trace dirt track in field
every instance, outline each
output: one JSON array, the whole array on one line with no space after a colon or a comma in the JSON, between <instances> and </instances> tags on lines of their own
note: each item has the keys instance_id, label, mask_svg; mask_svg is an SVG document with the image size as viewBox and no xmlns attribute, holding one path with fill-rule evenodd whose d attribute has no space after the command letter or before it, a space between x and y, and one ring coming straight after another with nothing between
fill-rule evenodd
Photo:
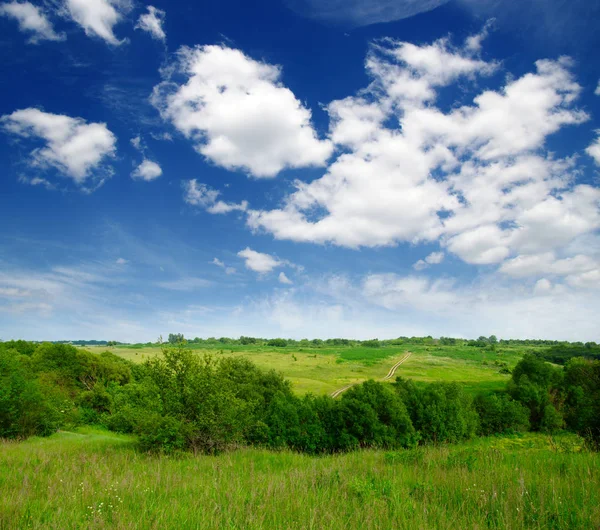
<instances>
[{"instance_id":1,"label":"dirt track in field","mask_svg":"<svg viewBox=\"0 0 600 530\"><path fill-rule=\"evenodd\" d=\"M380 380L382 381L387 381L393 378L398 368L406 361L412 356L412 352L406 352L405 356L402 359L392 366L388 373L385 377ZM349 384L335 391L330 394L333 399L337 397L350 388L360 383L355 383Z\"/></svg>"}]
</instances>

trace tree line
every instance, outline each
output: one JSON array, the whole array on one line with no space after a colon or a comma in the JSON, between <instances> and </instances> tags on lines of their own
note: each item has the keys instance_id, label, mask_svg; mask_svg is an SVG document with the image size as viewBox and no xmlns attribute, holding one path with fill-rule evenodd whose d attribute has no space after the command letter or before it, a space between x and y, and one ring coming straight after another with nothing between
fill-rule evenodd
<instances>
[{"instance_id":1,"label":"tree line","mask_svg":"<svg viewBox=\"0 0 600 530\"><path fill-rule=\"evenodd\" d=\"M452 443L474 437L531 430L545 432L567 429L581 434L595 447L600 446L600 361L573 357L562 367L556 367L533 355L525 355L514 369L505 391L472 396L458 383L421 384L398 377L393 384L368 381L348 389L338 400L327 396L296 396L282 374L260 369L247 359L198 356L182 342L163 346L162 355L137 365L107 352L97 355L66 344L35 344L19 341L0 343L0 438L24 438L34 435L48 435L58 430L85 424L102 425L113 431L136 434L143 450L169 452L186 450L212 454L234 447L250 445L279 449L286 448L312 454L343 452L361 448L400 448L429 443Z\"/></svg>"}]
</instances>

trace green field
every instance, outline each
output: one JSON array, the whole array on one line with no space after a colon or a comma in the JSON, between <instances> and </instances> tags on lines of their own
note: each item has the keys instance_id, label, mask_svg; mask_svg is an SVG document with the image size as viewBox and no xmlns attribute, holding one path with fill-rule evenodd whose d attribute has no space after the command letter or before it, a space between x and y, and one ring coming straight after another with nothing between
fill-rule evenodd
<instances>
[{"instance_id":1,"label":"green field","mask_svg":"<svg viewBox=\"0 0 600 530\"><path fill-rule=\"evenodd\" d=\"M302 348L290 347L281 348L253 345L228 345L200 348L193 344L187 345L200 355L206 353L218 356L239 356L248 358L261 368L274 369L283 373L291 382L295 391L300 394L311 392L315 394L330 393L348 384L373 379L381 379L387 374L389 369L409 351L413 354L399 369L396 375L424 382L441 381L454 381L463 383L474 392L482 390L502 390L510 376L501 372L498 363L506 363L510 369L518 362L524 352L523 347L500 347L495 352L488 349L463 346L450 346L414 344L407 343L400 346L384 346L377 348L353 346ZM160 354L160 346L120 346L109 348L102 346L87 347L87 350L97 353L108 350L131 361L140 362Z\"/></svg>"},{"instance_id":2,"label":"green field","mask_svg":"<svg viewBox=\"0 0 600 530\"><path fill-rule=\"evenodd\" d=\"M575 435L551 436L528 434L517 437L480 439L461 445L429 447L398 452L364 451L335 456L312 457L286 452L279 453L252 449L242 449L215 457L186 455L156 458L136 451L133 438L89 429L74 433L62 432L45 439L34 438L22 443L0 442L0 528L6 530L31 528L48 529L230 529L484 529L597 529L600 521L600 460L596 454L581 451L579 439Z\"/></svg>"}]
</instances>

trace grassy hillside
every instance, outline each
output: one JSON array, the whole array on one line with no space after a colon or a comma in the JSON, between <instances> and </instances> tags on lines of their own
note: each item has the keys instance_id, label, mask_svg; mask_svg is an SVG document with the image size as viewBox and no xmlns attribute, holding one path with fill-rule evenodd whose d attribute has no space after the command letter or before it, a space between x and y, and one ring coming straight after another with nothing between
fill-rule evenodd
<instances>
[{"instance_id":1,"label":"grassy hillside","mask_svg":"<svg viewBox=\"0 0 600 530\"><path fill-rule=\"evenodd\" d=\"M0 444L0 528L8 530L30 528L59 529L153 529L349 529L473 529L478 528L597 529L600 518L600 461L598 455L580 451L580 440L574 435L554 437L529 434L518 437L481 439L462 445L431 447L399 452L365 451L338 456L316 457L245 449L214 457L183 455L176 457L152 457L135 451L133 438L88 429L77 433L60 433L49 438Z\"/></svg>"},{"instance_id":2,"label":"grassy hillside","mask_svg":"<svg viewBox=\"0 0 600 530\"><path fill-rule=\"evenodd\" d=\"M296 392L302 394L309 392L320 394L330 393L345 385L370 379L381 379L386 375L390 367L409 351L413 353L409 360L398 370L397 375L424 382L441 381L455 381L464 383L475 392L481 390L499 390L504 388L509 375L500 372L504 362L510 368L514 367L525 350L521 347L500 347L495 351L485 348L477 348L466 346L452 346L413 344L372 348L361 346L350 346L303 348L291 346L283 348L252 345L227 345L210 347L188 344L199 354L210 353L216 356L237 356L246 357L262 368L279 370L291 381ZM87 350L94 352L110 351L129 360L140 362L160 353L159 346L120 346L109 348L102 346L87 346Z\"/></svg>"}]
</instances>

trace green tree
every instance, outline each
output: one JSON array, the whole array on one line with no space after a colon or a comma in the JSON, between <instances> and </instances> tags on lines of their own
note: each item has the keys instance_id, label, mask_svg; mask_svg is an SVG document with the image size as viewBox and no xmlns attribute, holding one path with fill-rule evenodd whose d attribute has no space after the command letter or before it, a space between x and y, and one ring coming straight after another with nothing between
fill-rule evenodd
<instances>
[{"instance_id":1,"label":"green tree","mask_svg":"<svg viewBox=\"0 0 600 530\"><path fill-rule=\"evenodd\" d=\"M168 337L168 343L172 345L175 345L184 341L184 335L180 333L176 334L170 333Z\"/></svg>"},{"instance_id":2,"label":"green tree","mask_svg":"<svg viewBox=\"0 0 600 530\"><path fill-rule=\"evenodd\" d=\"M518 401L528 408L530 412L530 423L533 430L554 431L562 425L562 421L559 421L561 402L562 397L559 389L562 385L562 372L554 368L547 363L530 354L526 354L513 369L512 377L507 386L508 392L512 398ZM554 411L549 408L553 407Z\"/></svg>"},{"instance_id":3,"label":"green tree","mask_svg":"<svg viewBox=\"0 0 600 530\"><path fill-rule=\"evenodd\" d=\"M474 405L479 417L479 434L486 436L499 433L510 433L526 431L530 428L529 417L529 411L525 406L518 402L513 400L506 394L482 394L477 396L474 401Z\"/></svg>"}]
</instances>

